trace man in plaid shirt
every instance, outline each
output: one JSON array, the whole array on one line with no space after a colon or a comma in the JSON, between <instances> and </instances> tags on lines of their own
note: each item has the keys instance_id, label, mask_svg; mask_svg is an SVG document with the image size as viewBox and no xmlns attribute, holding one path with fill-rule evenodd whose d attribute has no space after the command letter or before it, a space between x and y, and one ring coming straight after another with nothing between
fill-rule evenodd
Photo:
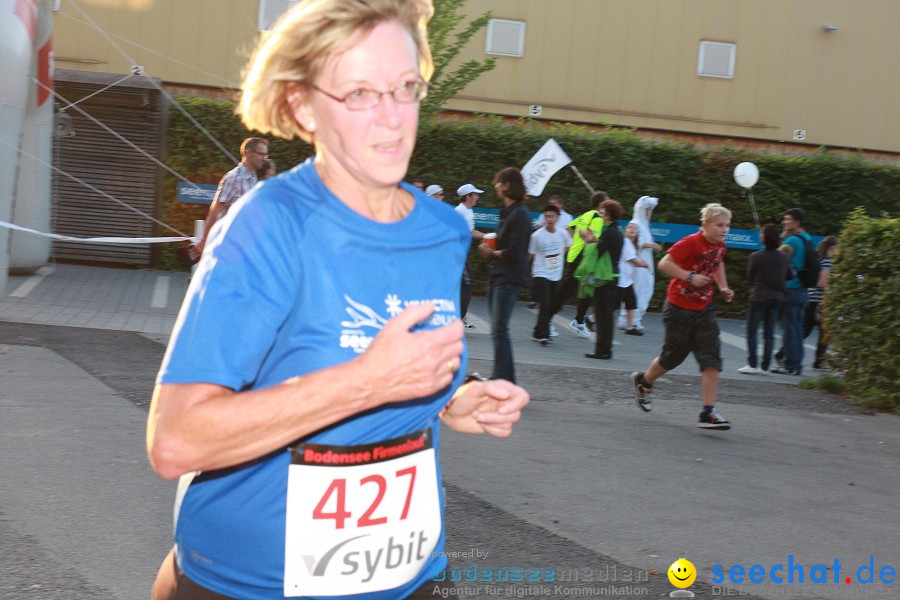
<instances>
[{"instance_id":1,"label":"man in plaid shirt","mask_svg":"<svg viewBox=\"0 0 900 600\"><path fill-rule=\"evenodd\" d=\"M256 174L268 157L268 146L267 141L261 138L252 137L244 140L240 149L242 160L237 166L225 174L220 181L215 195L206 218L203 236L199 242L191 248L191 258L196 261L200 258L209 232L215 223L225 215L231 204L256 185L258 180Z\"/></svg>"}]
</instances>

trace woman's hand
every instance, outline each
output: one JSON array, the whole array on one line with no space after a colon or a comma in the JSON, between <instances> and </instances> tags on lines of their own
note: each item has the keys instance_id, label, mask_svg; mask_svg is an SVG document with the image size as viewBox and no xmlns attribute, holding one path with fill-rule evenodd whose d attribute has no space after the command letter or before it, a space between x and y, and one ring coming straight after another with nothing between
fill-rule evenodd
<instances>
[{"instance_id":1,"label":"woman's hand","mask_svg":"<svg viewBox=\"0 0 900 600\"><path fill-rule=\"evenodd\" d=\"M596 236L594 232L589 228L588 228L583 231L579 231L579 234L585 243L592 243L596 242L598 238Z\"/></svg>"},{"instance_id":2,"label":"woman's hand","mask_svg":"<svg viewBox=\"0 0 900 600\"><path fill-rule=\"evenodd\" d=\"M438 328L418 331L409 331L417 324L430 318L435 311L432 303L411 306L387 322L366 351L359 358L360 376L378 404L402 401L429 396L450 385L455 371L459 368L463 345L464 330L461 321L457 319L453 322Z\"/></svg>"},{"instance_id":3,"label":"woman's hand","mask_svg":"<svg viewBox=\"0 0 900 600\"><path fill-rule=\"evenodd\" d=\"M513 426L521 417L521 410L530 402L530 396L526 390L506 380L491 380L487 381L473 381L464 385L458 389L442 418L443 422L453 430L462 433L487 434L503 438L510 436Z\"/></svg>"}]
</instances>

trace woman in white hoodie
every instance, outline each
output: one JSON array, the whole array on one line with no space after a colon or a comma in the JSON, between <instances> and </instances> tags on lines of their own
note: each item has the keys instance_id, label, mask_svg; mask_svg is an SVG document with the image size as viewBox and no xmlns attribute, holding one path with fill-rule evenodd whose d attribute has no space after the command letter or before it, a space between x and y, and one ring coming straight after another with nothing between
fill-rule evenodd
<instances>
[{"instance_id":1,"label":"woman in white hoodie","mask_svg":"<svg viewBox=\"0 0 900 600\"><path fill-rule=\"evenodd\" d=\"M652 267L645 269L636 269L633 278L633 286L637 301L637 308L634 315L634 327L638 330L643 330L642 317L646 312L654 291L655 281L655 267L654 252L660 249L660 244L654 242L650 226L650 220L653 210L658 205L658 198L647 196L642 196L635 202L632 223L638 226L638 245L637 257ZM625 315L625 311L620 309L618 324L619 328L624 329L628 327Z\"/></svg>"}]
</instances>

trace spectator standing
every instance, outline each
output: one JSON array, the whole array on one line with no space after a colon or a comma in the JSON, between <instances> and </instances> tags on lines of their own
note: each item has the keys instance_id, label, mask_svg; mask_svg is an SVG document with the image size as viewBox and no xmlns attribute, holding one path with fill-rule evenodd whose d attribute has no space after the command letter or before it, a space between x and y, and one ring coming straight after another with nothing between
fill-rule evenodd
<instances>
[{"instance_id":1,"label":"spectator standing","mask_svg":"<svg viewBox=\"0 0 900 600\"><path fill-rule=\"evenodd\" d=\"M636 224L630 223L625 227L623 245L619 263L619 272L616 305L622 309L623 304L626 318L626 335L643 336L644 332L634 326L634 313L637 306L633 283L634 277L634 272L640 269L650 269L651 265L637 257L638 241L638 228Z\"/></svg>"},{"instance_id":2,"label":"spectator standing","mask_svg":"<svg viewBox=\"0 0 900 600\"><path fill-rule=\"evenodd\" d=\"M587 358L607 360L612 359L612 346L614 326L613 314L616 308L618 268L623 242L623 235L617 224L623 213L623 209L620 203L609 198L600 204L598 211L604 221L604 226L599 239L588 231L584 241L592 246L585 249L582 265L586 266L591 254L595 255L598 263L609 262L610 278L602 280L593 291L593 302L596 325L596 340L594 352L585 354Z\"/></svg>"},{"instance_id":3,"label":"spectator standing","mask_svg":"<svg viewBox=\"0 0 900 600\"><path fill-rule=\"evenodd\" d=\"M764 226L761 235L764 249L751 254L747 267L747 277L751 285L746 331L748 357L746 365L737 370L744 374L764 374L768 372L774 346L774 331L786 299L786 282L792 275L789 259L783 252L779 251L780 238L777 225L771 223ZM760 323L763 323L763 354L760 368L758 367L757 336Z\"/></svg>"},{"instance_id":4,"label":"spectator standing","mask_svg":"<svg viewBox=\"0 0 900 600\"><path fill-rule=\"evenodd\" d=\"M707 204L701 211L701 230L684 238L672 246L658 264L659 270L671 277L663 310L664 340L661 354L652 361L646 372L634 372L631 377L637 406L644 412L652 411L652 402L648 395L654 391L654 382L670 370L676 368L692 351L700 366L703 408L698 423L699 428L726 430L732 426L715 408L719 377L722 366L719 335L715 306L712 302L715 283L726 302L733 300L734 293L728 286L723 262L726 249L725 241L730 230L731 212L720 204Z\"/></svg>"},{"instance_id":5,"label":"spectator standing","mask_svg":"<svg viewBox=\"0 0 900 600\"><path fill-rule=\"evenodd\" d=\"M610 198L605 191L598 191L591 196L590 201L592 209L582 214L571 222L567 228L572 240L572 244L567 253L565 272L554 305L553 314L558 313L568 299L577 291L579 283L575 273L582 259L582 254L585 244L585 237L598 238L601 234L605 223L599 212L600 203ZM590 337L590 333L585 324L585 316L592 301L590 297L580 298L577 307L575 319L570 322L569 328L577 334L583 337Z\"/></svg>"},{"instance_id":6,"label":"spectator standing","mask_svg":"<svg viewBox=\"0 0 900 600\"><path fill-rule=\"evenodd\" d=\"M803 344L803 331L806 309L809 299L808 291L801 281L800 276L796 275L786 283L786 292L785 309L782 314L783 340L783 364L779 360L780 356L776 353L776 360L780 363L778 367L772 369L772 373L798 376L802 374L802 365L804 353ZM780 250L787 254L794 268L795 274L804 268L806 257L806 250L804 239L811 243L811 237L805 231L805 213L800 207L787 210L782 220L783 232L783 243Z\"/></svg>"},{"instance_id":7,"label":"spectator standing","mask_svg":"<svg viewBox=\"0 0 900 600\"><path fill-rule=\"evenodd\" d=\"M276 175L276 167L274 161L267 159L263 161L261 168L257 170L257 179L260 181L270 178Z\"/></svg>"},{"instance_id":8,"label":"spectator standing","mask_svg":"<svg viewBox=\"0 0 900 600\"><path fill-rule=\"evenodd\" d=\"M483 191L468 182L457 189L459 204L454 208L465 220L473 240L482 240L485 234L475 228L474 211L473 209ZM474 280L468 259L465 262L461 287L461 316L465 330L472 330L476 328L466 320L467 310L470 303L474 285Z\"/></svg>"},{"instance_id":9,"label":"spectator standing","mask_svg":"<svg viewBox=\"0 0 900 600\"><path fill-rule=\"evenodd\" d=\"M825 368L824 360L827 348L822 327L822 304L829 279L834 272L833 257L838 245L838 237L829 234L820 242L817 248L817 253L819 257L820 267L819 279L815 288L808 288L809 302L806 309L804 327L804 339L809 336L813 329L818 329L819 333L814 361L812 366L815 370Z\"/></svg>"},{"instance_id":10,"label":"spectator standing","mask_svg":"<svg viewBox=\"0 0 900 600\"><path fill-rule=\"evenodd\" d=\"M482 255L489 260L488 305L490 313L494 351L494 367L492 379L504 379L515 383L515 370L512 345L509 333L509 322L518 299L519 288L529 284L528 252L531 230L530 214L525 205L526 192L523 178L518 168L510 167L496 173L491 183L505 206L501 209L495 248L483 240L478 248Z\"/></svg>"},{"instance_id":11,"label":"spectator standing","mask_svg":"<svg viewBox=\"0 0 900 600\"><path fill-rule=\"evenodd\" d=\"M654 262L654 253L661 248L660 244L654 242L650 224L653 211L658 203L658 198L647 196L641 196L635 203L631 223L638 227L638 246L637 257L652 267L645 269L637 269L634 273L634 291L637 303L633 326L638 330L643 330L642 319L648 308L655 290L655 272L652 266ZM619 315L618 326L622 329L626 329L627 324L622 311Z\"/></svg>"},{"instance_id":12,"label":"spectator standing","mask_svg":"<svg viewBox=\"0 0 900 600\"><path fill-rule=\"evenodd\" d=\"M548 200L548 204L555 206L559 209L559 217L556 223L556 227L562 229L567 229L574 218L570 213L566 212L564 207L565 197L559 194L553 194ZM543 212L538 218L535 225L535 228L539 228L545 225L545 215Z\"/></svg>"},{"instance_id":13,"label":"spectator standing","mask_svg":"<svg viewBox=\"0 0 900 600\"><path fill-rule=\"evenodd\" d=\"M542 213L544 225L531 234L528 251L532 266L532 287L539 306L537 321L533 331L533 339L543 345L550 343L550 320L552 316L552 306L563 271L565 253L573 240L565 229L556 226L560 211L558 206L549 204Z\"/></svg>"},{"instance_id":14,"label":"spectator standing","mask_svg":"<svg viewBox=\"0 0 900 600\"><path fill-rule=\"evenodd\" d=\"M268 158L268 142L261 138L251 137L244 140L241 145L240 150L242 160L238 165L226 173L221 179L207 214L202 238L190 249L190 256L195 260L199 260L213 226L226 214L233 203L256 185L258 181L257 172Z\"/></svg>"}]
</instances>

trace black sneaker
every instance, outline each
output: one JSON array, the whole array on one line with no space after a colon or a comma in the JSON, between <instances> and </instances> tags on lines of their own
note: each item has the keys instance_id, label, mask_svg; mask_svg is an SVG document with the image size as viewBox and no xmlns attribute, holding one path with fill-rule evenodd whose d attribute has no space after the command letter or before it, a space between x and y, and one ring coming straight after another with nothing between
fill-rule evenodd
<instances>
[{"instance_id":1,"label":"black sneaker","mask_svg":"<svg viewBox=\"0 0 900 600\"><path fill-rule=\"evenodd\" d=\"M649 412L652 411L652 400L646 396L653 392L653 386L641 384L641 380L644 374L643 372L633 372L631 375L635 396L635 402L640 409L645 412Z\"/></svg>"},{"instance_id":2,"label":"black sneaker","mask_svg":"<svg viewBox=\"0 0 900 600\"><path fill-rule=\"evenodd\" d=\"M784 354L783 349L779 349L774 355L774 357L776 364L780 367L784 367Z\"/></svg>"},{"instance_id":3,"label":"black sneaker","mask_svg":"<svg viewBox=\"0 0 900 600\"><path fill-rule=\"evenodd\" d=\"M595 332L596 328L595 321L588 317L586 317L584 322L587 328L590 332Z\"/></svg>"},{"instance_id":4,"label":"black sneaker","mask_svg":"<svg viewBox=\"0 0 900 600\"><path fill-rule=\"evenodd\" d=\"M545 346L549 345L551 342L552 341L548 338L541 338L539 341L540 345Z\"/></svg>"},{"instance_id":5,"label":"black sneaker","mask_svg":"<svg viewBox=\"0 0 900 600\"><path fill-rule=\"evenodd\" d=\"M643 331L636 328L637 327L633 327L626 330L625 333L627 335L639 336L643 336L644 332Z\"/></svg>"},{"instance_id":6,"label":"black sneaker","mask_svg":"<svg viewBox=\"0 0 900 600\"><path fill-rule=\"evenodd\" d=\"M530 302L527 306L528 309L534 309L538 307L538 303L536 302Z\"/></svg>"},{"instance_id":7,"label":"black sneaker","mask_svg":"<svg viewBox=\"0 0 900 600\"><path fill-rule=\"evenodd\" d=\"M783 366L780 366L773 369L769 372L774 374L791 375L795 376L800 374L799 373L791 370Z\"/></svg>"},{"instance_id":8,"label":"black sneaker","mask_svg":"<svg viewBox=\"0 0 900 600\"><path fill-rule=\"evenodd\" d=\"M718 413L717 409L713 408L710 412L701 412L697 427L706 429L721 430L729 430L731 426L730 422Z\"/></svg>"}]
</instances>

